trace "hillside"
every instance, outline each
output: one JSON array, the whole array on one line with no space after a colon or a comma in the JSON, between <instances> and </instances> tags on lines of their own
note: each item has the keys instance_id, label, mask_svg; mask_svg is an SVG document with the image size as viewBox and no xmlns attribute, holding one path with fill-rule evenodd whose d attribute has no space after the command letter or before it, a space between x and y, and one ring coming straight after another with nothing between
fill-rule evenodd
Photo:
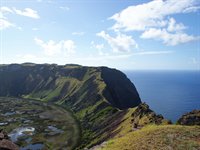
<instances>
[{"instance_id":1,"label":"hillside","mask_svg":"<svg viewBox=\"0 0 200 150\"><path fill-rule=\"evenodd\" d=\"M133 83L121 72L115 69L104 67L86 67L72 64L60 66L55 64L38 64L26 63L22 64L0 65L0 100L4 109L0 110L5 114L0 114L0 122L3 123L4 128L9 132L16 128L20 128L21 124L21 117L18 113L30 112L28 116L24 113L24 118L28 118L34 120L30 125L34 126L38 133L31 137L41 145L41 142L50 149L56 149L55 145L64 140L70 142L64 143L71 149L75 147L76 150L88 149L95 150L123 150L158 149L199 149L200 145L200 130L199 126L181 126L184 125L199 125L199 111L197 110L186 114L181 117L177 123L181 125L168 125L172 123L161 115L156 114L146 103L141 103L139 95ZM45 141L44 135L48 134L47 131L52 122L55 127L61 128L67 136L57 136L62 139L54 142ZM14 116L15 122L11 124L9 122L10 119L3 116L8 112L12 112L10 117ZM71 123L65 126L59 118L66 119L66 122L73 122L74 130L70 127ZM54 113L62 109L68 117ZM48 121L44 119L47 117L53 117L53 121ZM35 112L38 112L40 120L36 119ZM23 140L17 145L24 145ZM4 105L3 102L7 102L8 106ZM38 121L44 125L37 124ZM70 141L73 134L73 141Z\"/></svg>"},{"instance_id":2,"label":"hillside","mask_svg":"<svg viewBox=\"0 0 200 150\"><path fill-rule=\"evenodd\" d=\"M198 126L191 126L193 127L174 125L162 125L158 126L152 125L154 126L147 126L140 130L133 132L131 132L124 136L119 138L116 138L107 142L106 142L97 148L95 149L98 150L167 150L171 149L176 150L192 150L192 149L196 150L200 148L200 144L199 140L200 134L200 127Z\"/></svg>"},{"instance_id":3,"label":"hillside","mask_svg":"<svg viewBox=\"0 0 200 150\"><path fill-rule=\"evenodd\" d=\"M200 125L200 110L194 110L192 111L182 115L181 118L178 119L177 124L182 125L191 125L189 126L194 125Z\"/></svg>"},{"instance_id":4,"label":"hillside","mask_svg":"<svg viewBox=\"0 0 200 150\"><path fill-rule=\"evenodd\" d=\"M30 98L46 101L56 102L61 104L66 103L75 107L73 108L77 111L81 109L86 105L90 105L95 103L100 100L104 100L117 108L122 109L137 106L141 102L138 94L135 87L125 75L121 72L117 70L104 67L85 67L77 65L67 65L63 66L43 64L39 65L28 63L24 64L0 65L0 96L10 96Z\"/></svg>"},{"instance_id":5,"label":"hillside","mask_svg":"<svg viewBox=\"0 0 200 150\"><path fill-rule=\"evenodd\" d=\"M177 124L182 124L180 125L172 125L170 121L163 118L162 115L157 115L151 110L147 104L143 103L135 108L130 108L124 117L123 122L117 127L122 130L113 138L91 148L90 150L167 150L171 149L176 150L200 150L200 135L199 116L199 110L194 110L190 112L185 114L178 120Z\"/></svg>"},{"instance_id":6,"label":"hillside","mask_svg":"<svg viewBox=\"0 0 200 150\"><path fill-rule=\"evenodd\" d=\"M112 132L118 127L127 111L125 109L139 105L141 102L139 95L135 87L123 73L115 69L111 69L106 67L86 67L78 65L67 65L61 66L54 64L51 65L47 64L37 64L27 63L23 64L0 65L0 96L13 97L19 97L38 100L50 103L55 103L72 110L79 121L82 132L81 139L78 145L81 150L84 147L91 147L104 141L116 135L120 131Z\"/></svg>"}]
</instances>

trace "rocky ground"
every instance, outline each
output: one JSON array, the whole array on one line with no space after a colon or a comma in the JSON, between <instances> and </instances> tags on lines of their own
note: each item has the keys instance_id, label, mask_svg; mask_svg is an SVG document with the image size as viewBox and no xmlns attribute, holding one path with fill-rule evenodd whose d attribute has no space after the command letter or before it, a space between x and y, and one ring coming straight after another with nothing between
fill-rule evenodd
<instances>
[{"instance_id":1,"label":"rocky ground","mask_svg":"<svg viewBox=\"0 0 200 150\"><path fill-rule=\"evenodd\" d=\"M14 143L10 140L7 133L1 129L0 130L0 150L19 150L19 147Z\"/></svg>"}]
</instances>

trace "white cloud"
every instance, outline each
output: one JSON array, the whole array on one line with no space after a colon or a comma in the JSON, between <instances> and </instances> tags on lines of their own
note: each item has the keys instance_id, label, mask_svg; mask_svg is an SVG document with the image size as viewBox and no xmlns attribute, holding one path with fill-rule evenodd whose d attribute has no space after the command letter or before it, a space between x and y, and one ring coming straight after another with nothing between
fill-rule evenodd
<instances>
[{"instance_id":1,"label":"white cloud","mask_svg":"<svg viewBox=\"0 0 200 150\"><path fill-rule=\"evenodd\" d=\"M141 35L141 38L146 39L153 39L163 41L164 44L173 46L179 44L188 42L198 40L199 38L200 37L195 37L191 35L187 35L186 33L181 32L171 33L166 30L167 29L161 29L151 28L147 30Z\"/></svg>"},{"instance_id":2,"label":"white cloud","mask_svg":"<svg viewBox=\"0 0 200 150\"><path fill-rule=\"evenodd\" d=\"M71 40L65 40L67 41L63 41L63 45L64 53L67 55L74 54L75 52L75 47L76 49L75 43Z\"/></svg>"},{"instance_id":3,"label":"white cloud","mask_svg":"<svg viewBox=\"0 0 200 150\"><path fill-rule=\"evenodd\" d=\"M115 37L112 37L108 34L105 33L105 31L101 31L100 33L97 33L97 36L104 38L108 43L111 47L114 53L115 52L130 52L130 50L138 47L137 44L131 36L128 36L124 34L118 33L119 34Z\"/></svg>"},{"instance_id":4,"label":"white cloud","mask_svg":"<svg viewBox=\"0 0 200 150\"><path fill-rule=\"evenodd\" d=\"M3 13L13 13L13 11L8 7L2 6L4 7L0 7L0 12Z\"/></svg>"},{"instance_id":5,"label":"white cloud","mask_svg":"<svg viewBox=\"0 0 200 150\"><path fill-rule=\"evenodd\" d=\"M5 15L10 13L14 13L13 12L10 8L3 6L4 7L0 7L0 30L2 30L10 27L14 27L15 25L9 21L8 21L6 16Z\"/></svg>"},{"instance_id":6,"label":"white cloud","mask_svg":"<svg viewBox=\"0 0 200 150\"><path fill-rule=\"evenodd\" d=\"M12 9L14 10L16 14L28 17L36 19L39 19L41 17L39 16L37 11L30 8L26 8L23 10L19 10L15 8Z\"/></svg>"},{"instance_id":7,"label":"white cloud","mask_svg":"<svg viewBox=\"0 0 200 150\"><path fill-rule=\"evenodd\" d=\"M101 50L104 48L104 44L99 44L95 45L96 49Z\"/></svg>"},{"instance_id":8,"label":"white cloud","mask_svg":"<svg viewBox=\"0 0 200 150\"><path fill-rule=\"evenodd\" d=\"M52 40L48 41L49 42L44 42L44 41L38 38L35 38L34 40L36 44L40 46L44 51L45 55L50 56L52 56L60 54L69 55L75 53L75 46L76 48L75 43L71 40L64 40L66 41L62 40L63 41L56 42Z\"/></svg>"},{"instance_id":9,"label":"white cloud","mask_svg":"<svg viewBox=\"0 0 200 150\"><path fill-rule=\"evenodd\" d=\"M124 31L128 32L133 31L138 31L143 32L141 36L140 37L144 39L153 39L163 41L164 44L173 46L179 44L193 41L198 39L200 38L192 35L188 35L184 30L188 28L182 23L178 23L175 19L170 16L173 15L178 14L189 13L194 12L200 9L200 4L198 0L180 0L182 1L174 0L155 0L149 2L134 6L131 6L125 9L109 18L116 21L114 25L112 27L113 30L118 32L120 31Z\"/></svg>"},{"instance_id":10,"label":"white cloud","mask_svg":"<svg viewBox=\"0 0 200 150\"><path fill-rule=\"evenodd\" d=\"M107 55L107 53L105 53L101 50L104 49L104 44L95 44L95 42L93 40L91 43L91 48L94 48L98 50L98 54L102 56L105 55Z\"/></svg>"},{"instance_id":11,"label":"white cloud","mask_svg":"<svg viewBox=\"0 0 200 150\"><path fill-rule=\"evenodd\" d=\"M104 44L95 44L95 42L93 40L91 43L91 48L96 48L94 49L102 50L104 48Z\"/></svg>"},{"instance_id":12,"label":"white cloud","mask_svg":"<svg viewBox=\"0 0 200 150\"><path fill-rule=\"evenodd\" d=\"M68 11L71 9L69 7L65 6L61 6L59 7L61 10Z\"/></svg>"},{"instance_id":13,"label":"white cloud","mask_svg":"<svg viewBox=\"0 0 200 150\"><path fill-rule=\"evenodd\" d=\"M185 29L187 28L181 23L179 23L177 24L175 19L174 18L170 18L168 24L167 30L170 32L176 32L181 31Z\"/></svg>"},{"instance_id":14,"label":"white cloud","mask_svg":"<svg viewBox=\"0 0 200 150\"><path fill-rule=\"evenodd\" d=\"M2 30L10 27L14 27L16 26L12 23L4 19L0 19L0 30Z\"/></svg>"},{"instance_id":15,"label":"white cloud","mask_svg":"<svg viewBox=\"0 0 200 150\"><path fill-rule=\"evenodd\" d=\"M141 51L143 52L138 52L133 55L155 55L166 54L170 54L175 52L173 51Z\"/></svg>"},{"instance_id":16,"label":"white cloud","mask_svg":"<svg viewBox=\"0 0 200 150\"><path fill-rule=\"evenodd\" d=\"M192 6L194 7L190 7L184 10L183 12L186 13L195 12L199 10L200 8L200 6Z\"/></svg>"},{"instance_id":17,"label":"white cloud","mask_svg":"<svg viewBox=\"0 0 200 150\"><path fill-rule=\"evenodd\" d=\"M22 30L22 28L21 27L17 27L14 23L10 22L8 18L5 16L8 14L22 15L25 16L37 19L40 18L37 12L38 11L33 10L30 8L25 8L25 10L23 11L19 10L15 8L11 8L3 6L4 7L0 7L0 30L6 29L12 27L16 27L17 29Z\"/></svg>"},{"instance_id":18,"label":"white cloud","mask_svg":"<svg viewBox=\"0 0 200 150\"><path fill-rule=\"evenodd\" d=\"M131 6L114 15L109 18L115 20L116 22L113 27L113 29L117 30L122 29L126 31L140 30L144 30L150 27L162 27L166 25L166 22L165 17L175 14L197 11L200 7L196 6L198 1L199 0L180 0L182 1L174 0L156 0L146 3L134 6Z\"/></svg>"},{"instance_id":19,"label":"white cloud","mask_svg":"<svg viewBox=\"0 0 200 150\"><path fill-rule=\"evenodd\" d=\"M49 56L54 56L52 55L59 54L61 52L62 44L62 42L55 43L53 40L51 40L45 43L45 42L40 39L36 38L34 39L36 43L36 44L43 48L44 49L44 53Z\"/></svg>"},{"instance_id":20,"label":"white cloud","mask_svg":"<svg viewBox=\"0 0 200 150\"><path fill-rule=\"evenodd\" d=\"M85 32L73 32L72 35L76 35L81 36L85 34Z\"/></svg>"}]
</instances>

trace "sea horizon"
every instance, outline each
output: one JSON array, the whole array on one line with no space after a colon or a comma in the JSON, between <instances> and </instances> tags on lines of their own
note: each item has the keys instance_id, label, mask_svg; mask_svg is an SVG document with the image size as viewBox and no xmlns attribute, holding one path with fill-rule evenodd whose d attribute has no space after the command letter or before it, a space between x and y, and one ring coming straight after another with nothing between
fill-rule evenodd
<instances>
[{"instance_id":1,"label":"sea horizon","mask_svg":"<svg viewBox=\"0 0 200 150\"><path fill-rule=\"evenodd\" d=\"M200 109L200 96L199 92L200 86L200 70L188 70L184 71L182 70L174 71L176 70L170 71L157 71L159 70L153 71L139 71L133 70L135 71L126 71L124 72L131 81L135 86L139 94L142 101L148 103L151 109L152 109L157 113L162 114L166 118L170 120L175 123L182 115L195 109Z\"/></svg>"}]
</instances>

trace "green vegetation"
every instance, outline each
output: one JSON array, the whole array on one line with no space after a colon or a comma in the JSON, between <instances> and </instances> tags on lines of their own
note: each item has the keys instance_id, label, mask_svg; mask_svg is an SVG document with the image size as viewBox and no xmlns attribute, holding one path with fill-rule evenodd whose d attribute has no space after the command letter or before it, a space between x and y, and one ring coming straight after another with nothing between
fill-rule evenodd
<instances>
[{"instance_id":1,"label":"green vegetation","mask_svg":"<svg viewBox=\"0 0 200 150\"><path fill-rule=\"evenodd\" d=\"M139 130L132 132L129 133L122 137L113 139L114 140L109 140L105 145L99 146L98 150L149 150L147 149L156 150L166 150L170 149L177 150L191 150L196 149L194 150L200 149L200 127L198 126L194 126L188 127L190 126L170 125L158 125L160 126L153 125L149 125Z\"/></svg>"},{"instance_id":2,"label":"green vegetation","mask_svg":"<svg viewBox=\"0 0 200 150\"><path fill-rule=\"evenodd\" d=\"M31 139L32 143L44 143L47 149L74 149L81 150L87 148L103 149L107 150L162 149L199 149L200 128L196 126L189 127L176 125L167 125L171 123L169 120L164 119L162 115L158 115L152 111L146 103L141 104L141 101L135 87L123 73L117 70L104 67L85 67L73 64L61 66L56 65L42 64L39 65L27 63L23 64L0 65L0 95L8 98L0 98L1 104L0 114L13 111L18 113L10 114L14 120L11 124L4 116L0 115L0 121L1 125L5 126L6 130L10 132L17 127L28 124L36 129L36 134L32 135ZM199 124L199 112L194 112L185 116L180 120L180 124L188 123L190 125ZM27 145L26 139L22 139L17 141L19 145L23 146ZM56 130L60 132L58 135L54 135L50 130ZM20 118L25 118L25 122L21 122ZM32 131L25 131L28 136ZM18 99L9 97L18 97ZM28 114L23 112L29 112ZM9 122L8 124L2 124Z\"/></svg>"},{"instance_id":3,"label":"green vegetation","mask_svg":"<svg viewBox=\"0 0 200 150\"><path fill-rule=\"evenodd\" d=\"M104 141L116 135L118 131L113 133L118 126L126 113L126 111L120 111L118 110L136 106L141 102L138 94L134 86L126 76L121 72L117 70L104 67L86 67L72 64L61 66L54 64L38 64L26 63L24 64L13 64L0 66L0 96L13 97L22 97L28 99L40 100L40 101L57 104L63 106L68 109L71 110L78 120L81 128L81 139L77 149L81 149L85 147L91 147Z\"/></svg>"}]
</instances>

